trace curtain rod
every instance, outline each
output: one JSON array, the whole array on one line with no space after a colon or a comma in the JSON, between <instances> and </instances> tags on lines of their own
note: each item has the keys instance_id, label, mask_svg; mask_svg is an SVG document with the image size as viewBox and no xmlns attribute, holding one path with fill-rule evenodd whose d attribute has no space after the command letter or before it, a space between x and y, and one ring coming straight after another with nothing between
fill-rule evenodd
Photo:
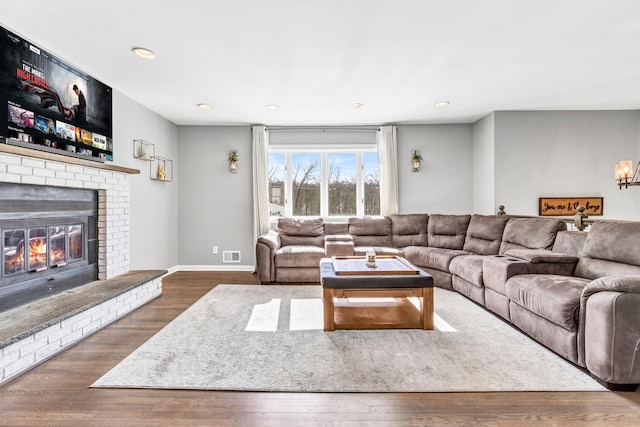
<instances>
[{"instance_id":1,"label":"curtain rod","mask_svg":"<svg viewBox=\"0 0 640 427\"><path fill-rule=\"evenodd\" d=\"M312 126L292 126L288 127L265 127L269 131L288 131L307 130L322 131L320 132L331 131L378 131L381 129L378 127L374 128L366 127L351 127L329 126L322 126L318 127Z\"/></svg>"}]
</instances>

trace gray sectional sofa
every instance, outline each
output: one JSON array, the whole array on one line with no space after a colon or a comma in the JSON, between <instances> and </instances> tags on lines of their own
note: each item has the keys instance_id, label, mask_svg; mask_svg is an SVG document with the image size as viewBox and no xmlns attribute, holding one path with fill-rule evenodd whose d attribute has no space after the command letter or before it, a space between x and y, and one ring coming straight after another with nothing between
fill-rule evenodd
<instances>
[{"instance_id":1,"label":"gray sectional sofa","mask_svg":"<svg viewBox=\"0 0 640 427\"><path fill-rule=\"evenodd\" d=\"M585 369L608 388L620 390L635 389L640 382L640 222L600 220L594 222L589 232L566 231L566 224L558 219L499 215L455 215L399 214L381 218L351 218L345 223L326 223L321 219L301 221L287 218L280 220L277 228L260 237L256 245L257 271L261 283L319 282L319 263L322 258L340 255L361 255L371 248L378 254L401 255L433 276L436 286L459 292L512 324L531 337L573 363Z\"/></svg>"}]
</instances>

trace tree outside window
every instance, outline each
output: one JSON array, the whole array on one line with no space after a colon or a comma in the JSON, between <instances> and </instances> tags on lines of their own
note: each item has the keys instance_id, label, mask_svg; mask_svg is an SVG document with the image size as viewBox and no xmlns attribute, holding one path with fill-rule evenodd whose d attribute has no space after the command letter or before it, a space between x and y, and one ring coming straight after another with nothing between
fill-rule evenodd
<instances>
[{"instance_id":1,"label":"tree outside window","mask_svg":"<svg viewBox=\"0 0 640 427\"><path fill-rule=\"evenodd\" d=\"M320 216L320 197L321 193L320 184L320 154L293 154L291 163L292 165L292 182L293 216Z\"/></svg>"},{"instance_id":2,"label":"tree outside window","mask_svg":"<svg viewBox=\"0 0 640 427\"><path fill-rule=\"evenodd\" d=\"M315 152L301 152L297 150L276 149L269 153L269 204L271 218L286 216L343 217L362 215L380 215L380 195L378 157L377 152L370 149L355 150L351 152L322 150Z\"/></svg>"},{"instance_id":3,"label":"tree outside window","mask_svg":"<svg viewBox=\"0 0 640 427\"><path fill-rule=\"evenodd\" d=\"M380 186L379 173L378 152L368 152L364 154L364 164L363 168L364 174L364 215L380 215Z\"/></svg>"},{"instance_id":4,"label":"tree outside window","mask_svg":"<svg viewBox=\"0 0 640 427\"><path fill-rule=\"evenodd\" d=\"M355 153L339 154L328 154L327 157L329 167L328 176L328 214L331 216L353 216L357 214L357 185L358 181L357 176L357 157Z\"/></svg>"}]
</instances>

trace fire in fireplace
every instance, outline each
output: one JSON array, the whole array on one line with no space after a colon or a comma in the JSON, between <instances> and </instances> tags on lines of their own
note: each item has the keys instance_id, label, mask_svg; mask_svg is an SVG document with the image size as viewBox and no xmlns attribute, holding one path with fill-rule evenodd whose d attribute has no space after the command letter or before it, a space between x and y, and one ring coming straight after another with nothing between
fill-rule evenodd
<instances>
[{"instance_id":1,"label":"fire in fireplace","mask_svg":"<svg viewBox=\"0 0 640 427\"><path fill-rule=\"evenodd\" d=\"M0 270L0 312L92 281L97 279L97 192L93 190L72 189L18 184L0 183L0 244L2 252L2 264Z\"/></svg>"},{"instance_id":2,"label":"fire in fireplace","mask_svg":"<svg viewBox=\"0 0 640 427\"><path fill-rule=\"evenodd\" d=\"M48 269L64 266L71 262L83 260L83 224L66 225L30 228L24 229L3 230L4 240L4 250L5 274L9 276L22 273L44 271Z\"/></svg>"}]
</instances>

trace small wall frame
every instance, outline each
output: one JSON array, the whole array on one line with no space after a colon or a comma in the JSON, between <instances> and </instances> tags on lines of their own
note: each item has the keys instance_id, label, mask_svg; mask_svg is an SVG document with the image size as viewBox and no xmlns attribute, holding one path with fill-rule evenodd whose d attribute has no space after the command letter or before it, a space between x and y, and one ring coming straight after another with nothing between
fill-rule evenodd
<instances>
[{"instance_id":1,"label":"small wall frame","mask_svg":"<svg viewBox=\"0 0 640 427\"><path fill-rule=\"evenodd\" d=\"M169 182L173 181L173 161L170 159L157 156L154 156L150 163L150 179L158 181Z\"/></svg>"},{"instance_id":2,"label":"small wall frame","mask_svg":"<svg viewBox=\"0 0 640 427\"><path fill-rule=\"evenodd\" d=\"M133 157L141 160L150 161L155 157L155 147L152 143L142 140L133 140Z\"/></svg>"}]
</instances>

